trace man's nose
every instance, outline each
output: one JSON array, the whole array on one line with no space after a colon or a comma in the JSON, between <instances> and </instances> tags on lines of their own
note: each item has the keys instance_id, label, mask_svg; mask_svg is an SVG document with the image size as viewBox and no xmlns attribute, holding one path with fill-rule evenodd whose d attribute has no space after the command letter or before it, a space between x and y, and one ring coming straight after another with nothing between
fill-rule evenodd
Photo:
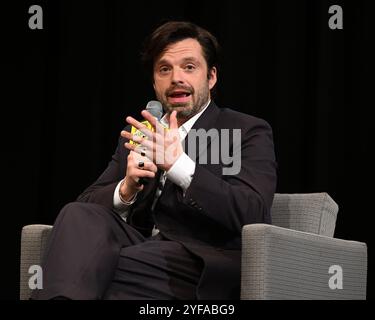
<instances>
[{"instance_id":1,"label":"man's nose","mask_svg":"<svg viewBox=\"0 0 375 320\"><path fill-rule=\"evenodd\" d=\"M176 85L177 84L184 84L183 70L176 68L172 70L172 76L171 80L172 84Z\"/></svg>"}]
</instances>

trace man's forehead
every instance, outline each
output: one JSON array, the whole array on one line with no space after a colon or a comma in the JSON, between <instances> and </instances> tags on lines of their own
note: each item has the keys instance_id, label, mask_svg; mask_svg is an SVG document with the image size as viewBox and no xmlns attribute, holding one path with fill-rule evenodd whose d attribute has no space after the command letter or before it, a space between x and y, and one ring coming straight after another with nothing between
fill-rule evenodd
<instances>
[{"instance_id":1,"label":"man's forehead","mask_svg":"<svg viewBox=\"0 0 375 320\"><path fill-rule=\"evenodd\" d=\"M192 59L201 60L203 57L202 48L198 41L194 39L185 39L167 46L163 52L160 55L156 61L158 63L163 60L188 60L186 59L194 60Z\"/></svg>"}]
</instances>

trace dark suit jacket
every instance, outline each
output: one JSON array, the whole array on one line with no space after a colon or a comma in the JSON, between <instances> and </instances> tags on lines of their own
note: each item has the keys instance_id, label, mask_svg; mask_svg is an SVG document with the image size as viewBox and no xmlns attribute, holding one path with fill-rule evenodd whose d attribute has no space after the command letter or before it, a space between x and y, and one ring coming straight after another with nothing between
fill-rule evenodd
<instances>
[{"instance_id":1,"label":"dark suit jacket","mask_svg":"<svg viewBox=\"0 0 375 320\"><path fill-rule=\"evenodd\" d=\"M243 225L254 223L271 223L270 208L272 203L276 185L276 165L271 127L264 120L228 109L219 108L212 102L196 122L192 129L241 129L241 171L235 175L223 175L222 169L226 166L221 160L219 164L201 164L199 160L201 149L196 154L196 169L190 186L184 196L180 187L167 180L153 213L151 207L154 197L157 178L152 180L138 196L130 211L127 222L146 236L150 235L154 223L166 238L180 242L191 252L204 261L204 268L197 291L198 299L218 299L239 298L240 289L241 233ZM84 191L77 200L98 203L113 209L113 194L116 186L126 172L128 150L124 146L125 140L120 137L117 149L105 171L96 182ZM205 149L209 155L213 140ZM233 153L233 140L229 145Z\"/></svg>"}]
</instances>

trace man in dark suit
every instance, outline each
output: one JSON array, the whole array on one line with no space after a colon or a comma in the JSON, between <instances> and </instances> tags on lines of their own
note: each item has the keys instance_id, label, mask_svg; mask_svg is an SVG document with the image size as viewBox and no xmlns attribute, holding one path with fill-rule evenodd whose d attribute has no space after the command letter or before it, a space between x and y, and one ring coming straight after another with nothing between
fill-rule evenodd
<instances>
[{"instance_id":1,"label":"man in dark suit","mask_svg":"<svg viewBox=\"0 0 375 320\"><path fill-rule=\"evenodd\" d=\"M130 117L126 118L129 125L121 134L116 152L104 173L78 197L78 201L65 206L56 220L44 261L44 289L34 292L33 299L50 299L57 298L80 299L224 299L239 298L240 289L241 235L242 226L251 223L271 223L270 211L276 184L276 167L271 127L263 120L228 109L219 109L211 99L211 91L217 82L217 40L207 31L189 22L168 22L154 31L146 43L142 58L150 73L157 98L163 105L165 114L159 123L148 111L142 111L142 116L151 123L153 130L149 130L141 123ZM130 125L142 132L145 137L135 135L130 132Z\"/></svg>"}]
</instances>

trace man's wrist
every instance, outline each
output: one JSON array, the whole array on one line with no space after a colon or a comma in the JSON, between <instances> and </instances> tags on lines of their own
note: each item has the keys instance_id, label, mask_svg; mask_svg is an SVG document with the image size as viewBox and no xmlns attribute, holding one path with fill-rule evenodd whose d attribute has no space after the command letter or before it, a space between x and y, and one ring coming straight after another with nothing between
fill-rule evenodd
<instances>
[{"instance_id":1,"label":"man's wrist","mask_svg":"<svg viewBox=\"0 0 375 320\"><path fill-rule=\"evenodd\" d=\"M122 190L126 180L126 176L121 183L119 189L118 194L120 199L122 203L126 205L130 205L134 203L136 200L137 192L132 193L130 194L122 193Z\"/></svg>"}]
</instances>

